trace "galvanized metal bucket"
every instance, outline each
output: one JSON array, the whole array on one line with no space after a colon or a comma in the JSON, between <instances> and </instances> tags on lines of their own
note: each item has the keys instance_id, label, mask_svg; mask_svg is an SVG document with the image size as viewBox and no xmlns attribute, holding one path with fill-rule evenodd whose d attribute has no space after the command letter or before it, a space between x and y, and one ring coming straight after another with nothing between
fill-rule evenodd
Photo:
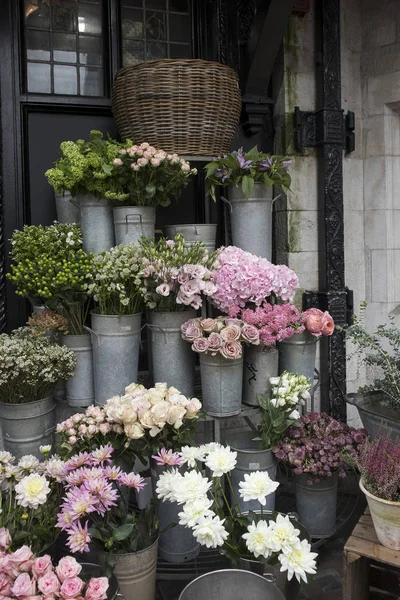
<instances>
[{"instance_id":1,"label":"galvanized metal bucket","mask_svg":"<svg viewBox=\"0 0 400 600\"><path fill-rule=\"evenodd\" d=\"M34 402L16 404L0 403L0 418L2 425L4 448L18 459L25 454L31 454L41 459L41 454L39 451L39 445L53 444L53 436L56 424L55 404L51 396Z\"/></svg>"},{"instance_id":2,"label":"galvanized metal bucket","mask_svg":"<svg viewBox=\"0 0 400 600\"><path fill-rule=\"evenodd\" d=\"M275 458L271 450L259 450L260 442L254 441L257 436L257 432L252 431L250 432L230 433L225 437L225 441L233 450L237 452L237 462L235 468L230 472L230 476L235 496L231 501L235 502L239 505L241 512L261 510L260 503L256 500L246 502L239 496L239 483L244 481L244 475L254 471L266 471L274 482L276 479L276 473L277 467ZM275 492L266 497L266 505L263 509L274 511L275 505Z\"/></svg>"},{"instance_id":3,"label":"galvanized metal bucket","mask_svg":"<svg viewBox=\"0 0 400 600\"><path fill-rule=\"evenodd\" d=\"M272 188L268 188L264 184L258 183L254 185L252 193L247 200L241 189L234 186L229 186L229 203L231 207L231 221L233 245L258 256L266 258L271 261L272 255L272 225L273 207Z\"/></svg>"},{"instance_id":4,"label":"galvanized metal bucket","mask_svg":"<svg viewBox=\"0 0 400 600\"><path fill-rule=\"evenodd\" d=\"M66 381L66 398L67 402L70 407L85 407L94 404L95 397L94 388L93 359L91 338L89 334L81 335L66 335L62 336L62 344L73 350L76 356L77 361L74 373L70 379Z\"/></svg>"},{"instance_id":5,"label":"galvanized metal bucket","mask_svg":"<svg viewBox=\"0 0 400 600\"><path fill-rule=\"evenodd\" d=\"M286 371L302 375L310 378L311 386L313 383L316 357L316 353L318 338L306 331L300 334L294 335L278 344L279 356L279 375Z\"/></svg>"},{"instance_id":6,"label":"galvanized metal bucket","mask_svg":"<svg viewBox=\"0 0 400 600\"><path fill-rule=\"evenodd\" d=\"M114 231L111 201L105 198L99 198L91 194L77 196L80 208L83 247L86 252L90 252L97 254L101 252L110 250L115 244L114 239Z\"/></svg>"},{"instance_id":7,"label":"galvanized metal bucket","mask_svg":"<svg viewBox=\"0 0 400 600\"><path fill-rule=\"evenodd\" d=\"M113 573L118 580L120 593L125 600L155 600L156 590L156 576L158 543L157 539L152 545L143 550L133 553L116 554L115 557L116 562ZM107 561L107 554L102 551L99 555L100 562L105 566Z\"/></svg>"},{"instance_id":8,"label":"galvanized metal bucket","mask_svg":"<svg viewBox=\"0 0 400 600\"><path fill-rule=\"evenodd\" d=\"M279 352L275 347L256 346L251 345L245 347L244 352L243 387L243 402L248 405L259 407L258 394L265 395L269 394L271 390L270 377L274 377L278 375Z\"/></svg>"},{"instance_id":9,"label":"galvanized metal bucket","mask_svg":"<svg viewBox=\"0 0 400 600\"><path fill-rule=\"evenodd\" d=\"M337 487L338 481L336 473L330 477L322 478L316 483L309 483L311 477L306 474L294 475L295 483L296 503L299 520L306 528L311 536L317 538L327 538L333 535L335 531L336 523Z\"/></svg>"},{"instance_id":10,"label":"galvanized metal bucket","mask_svg":"<svg viewBox=\"0 0 400 600\"><path fill-rule=\"evenodd\" d=\"M237 569L227 569L204 574L188 584L179 596L179 600L285 600L284 596L277 587L262 576L248 571Z\"/></svg>"},{"instance_id":11,"label":"galvanized metal bucket","mask_svg":"<svg viewBox=\"0 0 400 600\"><path fill-rule=\"evenodd\" d=\"M220 353L215 356L207 354L200 354L200 364L203 410L212 416L221 417L225 417L237 415L241 412L243 376L243 357L233 360L224 358Z\"/></svg>"},{"instance_id":12,"label":"galvanized metal bucket","mask_svg":"<svg viewBox=\"0 0 400 600\"><path fill-rule=\"evenodd\" d=\"M72 197L70 192L66 190L63 194L59 194L55 193L56 211L57 217L57 221L62 224L79 223L80 221L80 211L79 204Z\"/></svg>"},{"instance_id":13,"label":"galvanized metal bucket","mask_svg":"<svg viewBox=\"0 0 400 600\"><path fill-rule=\"evenodd\" d=\"M42 313L45 309L46 308L44 305L40 305L32 304L32 314L34 315L38 315Z\"/></svg>"},{"instance_id":14,"label":"galvanized metal bucket","mask_svg":"<svg viewBox=\"0 0 400 600\"><path fill-rule=\"evenodd\" d=\"M150 333L150 348L154 382L165 382L170 386L174 386L184 395L188 397L194 397L195 377L195 354L191 349L190 344L182 339L181 325L188 320L196 317L196 311L189 310L173 312L162 312L148 311L147 322Z\"/></svg>"},{"instance_id":15,"label":"galvanized metal bucket","mask_svg":"<svg viewBox=\"0 0 400 600\"><path fill-rule=\"evenodd\" d=\"M154 237L155 233L155 207L121 206L113 207L113 213L115 236L116 244L136 244L139 240L141 236Z\"/></svg>"},{"instance_id":16,"label":"galvanized metal bucket","mask_svg":"<svg viewBox=\"0 0 400 600\"><path fill-rule=\"evenodd\" d=\"M101 315L91 311L91 331L92 338L95 393L95 405L104 405L108 399L115 395L123 394L126 386L133 382L137 382L139 355L141 335L141 313L120 316L112 315Z\"/></svg>"},{"instance_id":17,"label":"galvanized metal bucket","mask_svg":"<svg viewBox=\"0 0 400 600\"><path fill-rule=\"evenodd\" d=\"M363 426L367 431L370 439L374 439L382 430L394 440L400 437L400 411L392 409L384 403L385 399L381 392L370 392L366 393L351 393L346 396L346 401L353 406L357 407Z\"/></svg>"},{"instance_id":18,"label":"galvanized metal bucket","mask_svg":"<svg viewBox=\"0 0 400 600\"><path fill-rule=\"evenodd\" d=\"M163 227L165 235L172 240L177 233L182 233L187 244L189 246L193 245L194 243L201 242L206 246L208 252L214 252L216 245L216 239L217 225L213 224L183 224L179 225L172 225Z\"/></svg>"}]
</instances>

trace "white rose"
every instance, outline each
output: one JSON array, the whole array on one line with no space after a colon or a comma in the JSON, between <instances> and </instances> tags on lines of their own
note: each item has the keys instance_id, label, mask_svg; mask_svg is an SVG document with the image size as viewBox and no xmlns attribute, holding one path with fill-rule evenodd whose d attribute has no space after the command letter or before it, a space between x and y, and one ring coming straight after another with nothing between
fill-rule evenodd
<instances>
[{"instance_id":1,"label":"white rose","mask_svg":"<svg viewBox=\"0 0 400 600\"><path fill-rule=\"evenodd\" d=\"M202 406L201 402L196 398L192 398L189 402L186 407L186 418L191 419L195 417L200 410L201 410Z\"/></svg>"},{"instance_id":2,"label":"white rose","mask_svg":"<svg viewBox=\"0 0 400 600\"><path fill-rule=\"evenodd\" d=\"M169 407L167 420L168 424L173 425L177 430L181 427L183 423L183 418L186 414L186 410L184 407L177 405L172 405Z\"/></svg>"},{"instance_id":3,"label":"white rose","mask_svg":"<svg viewBox=\"0 0 400 600\"><path fill-rule=\"evenodd\" d=\"M164 426L168 416L169 410L169 405L166 401L161 401L154 405L151 409L151 413L155 422L159 426Z\"/></svg>"},{"instance_id":4,"label":"white rose","mask_svg":"<svg viewBox=\"0 0 400 600\"><path fill-rule=\"evenodd\" d=\"M137 422L133 423L131 423L126 425L124 429L124 431L127 437L131 439L139 439L144 436L144 430L142 426Z\"/></svg>"}]
</instances>

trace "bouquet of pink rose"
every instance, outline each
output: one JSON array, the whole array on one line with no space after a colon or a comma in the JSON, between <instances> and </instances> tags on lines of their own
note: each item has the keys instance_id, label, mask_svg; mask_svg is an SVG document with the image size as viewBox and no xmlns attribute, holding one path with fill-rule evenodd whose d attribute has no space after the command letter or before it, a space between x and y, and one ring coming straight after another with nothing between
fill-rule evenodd
<instances>
[{"instance_id":1,"label":"bouquet of pink rose","mask_svg":"<svg viewBox=\"0 0 400 600\"><path fill-rule=\"evenodd\" d=\"M285 265L274 265L264 258L258 257L232 245L221 249L217 256L216 262L210 279L216 287L216 291L211 296L211 301L218 309L232 317L237 317L241 309L247 307L249 303L260 306L273 294L285 301L291 300L299 283L296 274Z\"/></svg>"},{"instance_id":2,"label":"bouquet of pink rose","mask_svg":"<svg viewBox=\"0 0 400 600\"><path fill-rule=\"evenodd\" d=\"M51 556L45 555L35 558L29 547L23 546L11 554L0 553L0 598L5 599L16 598L20 600L24 598L39 600L59 597L65 600L106 600L109 587L109 581L107 577L95 577L85 580L82 570L84 566L80 565L73 556L66 556L61 558L57 566L53 565Z\"/></svg>"},{"instance_id":3,"label":"bouquet of pink rose","mask_svg":"<svg viewBox=\"0 0 400 600\"><path fill-rule=\"evenodd\" d=\"M197 318L189 320L181 326L182 337L186 341L191 342L193 351L200 353L210 354L213 356L220 354L225 358L230 359L236 359L241 357L243 352L242 345L245 344L258 345L260 342L260 336L258 328L239 319L226 317L219 317L217 318Z\"/></svg>"}]
</instances>

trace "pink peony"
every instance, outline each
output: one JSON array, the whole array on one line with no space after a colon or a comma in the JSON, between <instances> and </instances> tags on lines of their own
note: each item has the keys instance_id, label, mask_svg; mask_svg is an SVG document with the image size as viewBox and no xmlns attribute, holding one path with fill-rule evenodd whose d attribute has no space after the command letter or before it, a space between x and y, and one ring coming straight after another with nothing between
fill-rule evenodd
<instances>
[{"instance_id":1,"label":"pink peony","mask_svg":"<svg viewBox=\"0 0 400 600\"><path fill-rule=\"evenodd\" d=\"M241 335L241 328L236 325L228 325L220 331L220 335L223 341L227 342L230 341L236 341L240 339Z\"/></svg>"},{"instance_id":2,"label":"pink peony","mask_svg":"<svg viewBox=\"0 0 400 600\"><path fill-rule=\"evenodd\" d=\"M323 317L323 321L321 331L323 336L324 335L329 336L333 334L335 326L334 321L332 317L329 313L329 312L325 311Z\"/></svg>"},{"instance_id":3,"label":"pink peony","mask_svg":"<svg viewBox=\"0 0 400 600\"><path fill-rule=\"evenodd\" d=\"M17 550L17 551L10 555L10 562L13 569L16 574L30 571L34 563L34 556L29 547L23 546Z\"/></svg>"},{"instance_id":4,"label":"pink peony","mask_svg":"<svg viewBox=\"0 0 400 600\"><path fill-rule=\"evenodd\" d=\"M105 600L107 596L106 592L107 592L109 585L109 580L105 577L100 577L98 578L92 578L89 582L87 586L85 596L86 600Z\"/></svg>"},{"instance_id":5,"label":"pink peony","mask_svg":"<svg viewBox=\"0 0 400 600\"><path fill-rule=\"evenodd\" d=\"M37 583L39 591L45 596L51 596L58 595L59 590L61 585L59 580L57 576L54 572L48 572L39 578Z\"/></svg>"},{"instance_id":6,"label":"pink peony","mask_svg":"<svg viewBox=\"0 0 400 600\"><path fill-rule=\"evenodd\" d=\"M208 339L199 337L201 338L196 338L193 342L192 346L192 350L199 353L203 353L207 351L209 346L208 341Z\"/></svg>"},{"instance_id":7,"label":"pink peony","mask_svg":"<svg viewBox=\"0 0 400 600\"><path fill-rule=\"evenodd\" d=\"M25 598L29 596L34 596L36 593L36 585L34 580L32 580L29 574L24 572L19 574L15 580L11 590L11 593L18 598Z\"/></svg>"},{"instance_id":8,"label":"pink peony","mask_svg":"<svg viewBox=\"0 0 400 600\"><path fill-rule=\"evenodd\" d=\"M121 159L119 158L115 158L113 161L113 165L116 166L122 166L123 163Z\"/></svg>"},{"instance_id":9,"label":"pink peony","mask_svg":"<svg viewBox=\"0 0 400 600\"><path fill-rule=\"evenodd\" d=\"M320 310L316 308L307 309L303 314L304 323L306 328L310 333L316 337L320 337L322 334L322 329L324 321L324 313Z\"/></svg>"},{"instance_id":10,"label":"pink peony","mask_svg":"<svg viewBox=\"0 0 400 600\"><path fill-rule=\"evenodd\" d=\"M223 357L233 360L238 359L242 356L242 347L239 341L229 341L227 342L223 342L221 348L221 353Z\"/></svg>"},{"instance_id":11,"label":"pink peony","mask_svg":"<svg viewBox=\"0 0 400 600\"><path fill-rule=\"evenodd\" d=\"M76 560L73 556L67 556L62 558L61 558L55 570L58 577L62 583L67 579L75 577L80 573L82 568L80 564Z\"/></svg>"},{"instance_id":12,"label":"pink peony","mask_svg":"<svg viewBox=\"0 0 400 600\"><path fill-rule=\"evenodd\" d=\"M35 559L35 561L32 567L32 571L33 575L37 578L41 577L46 574L53 571L52 559L51 559L50 555L45 555Z\"/></svg>"},{"instance_id":13,"label":"pink peony","mask_svg":"<svg viewBox=\"0 0 400 600\"><path fill-rule=\"evenodd\" d=\"M2 527L1 529L0 527L0 551L5 550L7 550L12 540L9 532L7 528Z\"/></svg>"},{"instance_id":14,"label":"pink peony","mask_svg":"<svg viewBox=\"0 0 400 600\"><path fill-rule=\"evenodd\" d=\"M61 586L60 591L60 596L66 600L70 599L75 598L80 595L82 590L84 586L84 581L78 577L73 577L64 580Z\"/></svg>"}]
</instances>

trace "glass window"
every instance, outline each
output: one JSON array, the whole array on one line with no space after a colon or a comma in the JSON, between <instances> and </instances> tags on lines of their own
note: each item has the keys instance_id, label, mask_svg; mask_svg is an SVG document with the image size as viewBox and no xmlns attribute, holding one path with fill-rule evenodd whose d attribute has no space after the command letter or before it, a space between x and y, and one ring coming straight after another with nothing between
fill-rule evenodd
<instances>
[{"instance_id":1,"label":"glass window","mask_svg":"<svg viewBox=\"0 0 400 600\"><path fill-rule=\"evenodd\" d=\"M122 58L123 66L132 65L144 60L151 60L163 58L190 58L192 54L191 37L191 21L190 0L120 0L120 5L122 40Z\"/></svg>"},{"instance_id":2,"label":"glass window","mask_svg":"<svg viewBox=\"0 0 400 600\"><path fill-rule=\"evenodd\" d=\"M24 9L24 23L27 67L27 91L33 93L90 96L104 96L104 75L102 67L104 63L103 28L103 0L22 0Z\"/></svg>"}]
</instances>

